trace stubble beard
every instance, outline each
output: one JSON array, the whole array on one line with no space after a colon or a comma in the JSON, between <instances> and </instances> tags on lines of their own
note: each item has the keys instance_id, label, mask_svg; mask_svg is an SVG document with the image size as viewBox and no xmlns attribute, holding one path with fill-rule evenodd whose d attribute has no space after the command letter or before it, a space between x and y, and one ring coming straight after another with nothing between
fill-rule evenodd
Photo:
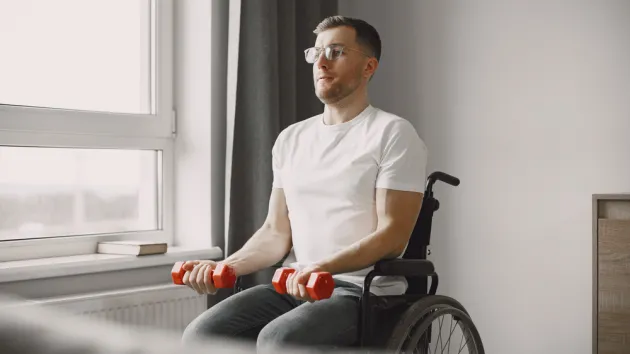
<instances>
[{"instance_id":1,"label":"stubble beard","mask_svg":"<svg viewBox=\"0 0 630 354\"><path fill-rule=\"evenodd\" d=\"M358 84L350 84L344 85L340 83L337 83L326 89L317 88L317 82L316 85L316 95L322 103L330 105L338 102L352 94L358 87Z\"/></svg>"}]
</instances>

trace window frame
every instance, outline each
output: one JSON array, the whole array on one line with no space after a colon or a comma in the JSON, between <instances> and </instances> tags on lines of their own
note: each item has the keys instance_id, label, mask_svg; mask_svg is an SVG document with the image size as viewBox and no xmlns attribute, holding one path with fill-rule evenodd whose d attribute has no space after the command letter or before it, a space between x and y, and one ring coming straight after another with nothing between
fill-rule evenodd
<instances>
[{"instance_id":1,"label":"window frame","mask_svg":"<svg viewBox=\"0 0 630 354\"><path fill-rule=\"evenodd\" d=\"M154 14L157 21L153 23L155 34L151 46L155 45L155 97L153 114L126 114L8 105L0 103L0 146L127 149L160 150L162 155L162 219L157 230L93 235L74 235L43 238L0 241L0 262L95 253L97 242L111 240L135 239L164 241L172 245L174 238L174 142L176 132L174 102L174 53L173 49L174 27L174 0L147 0L147 10Z\"/></svg>"}]
</instances>

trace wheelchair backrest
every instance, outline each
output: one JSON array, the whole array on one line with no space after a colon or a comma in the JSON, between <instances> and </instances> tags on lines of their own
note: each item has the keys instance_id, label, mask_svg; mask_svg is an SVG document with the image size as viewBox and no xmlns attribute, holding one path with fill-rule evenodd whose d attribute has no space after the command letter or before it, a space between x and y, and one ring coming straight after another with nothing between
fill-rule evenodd
<instances>
[{"instance_id":1,"label":"wheelchair backrest","mask_svg":"<svg viewBox=\"0 0 630 354\"><path fill-rule=\"evenodd\" d=\"M403 259L427 259L427 250L430 243L433 215L439 208L439 201L433 197L433 184L438 180L454 186L458 186L460 182L458 178L452 176L442 172L436 171L430 175L427 179L426 187L420 212L406 248ZM407 294L427 294L427 278L413 278L407 277L408 285Z\"/></svg>"},{"instance_id":2,"label":"wheelchair backrest","mask_svg":"<svg viewBox=\"0 0 630 354\"><path fill-rule=\"evenodd\" d=\"M430 243L431 230L433 214L439 207L439 202L432 196L426 193L425 192L419 215L413 230L405 252L402 258L405 259L427 259L427 247Z\"/></svg>"},{"instance_id":3,"label":"wheelchair backrest","mask_svg":"<svg viewBox=\"0 0 630 354\"><path fill-rule=\"evenodd\" d=\"M437 171L430 174L427 179L421 209L417 220L402 258L405 259L427 259L427 247L430 243L431 230L433 215L439 208L439 201L433 197L433 184L438 180L453 186L457 186L461 183L459 179L443 172Z\"/></svg>"}]
</instances>

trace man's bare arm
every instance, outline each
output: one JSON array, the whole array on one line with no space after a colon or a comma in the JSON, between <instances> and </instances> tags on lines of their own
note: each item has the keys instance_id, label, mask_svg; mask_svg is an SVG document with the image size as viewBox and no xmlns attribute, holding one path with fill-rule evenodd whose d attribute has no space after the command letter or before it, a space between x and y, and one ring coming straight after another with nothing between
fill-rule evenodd
<instances>
[{"instance_id":1,"label":"man's bare arm","mask_svg":"<svg viewBox=\"0 0 630 354\"><path fill-rule=\"evenodd\" d=\"M222 262L233 267L237 275L245 275L271 266L279 262L290 250L292 246L291 229L285 197L283 189L279 189L273 188L270 198L268 215L264 223L245 244L242 248L227 258Z\"/></svg>"},{"instance_id":2,"label":"man's bare arm","mask_svg":"<svg viewBox=\"0 0 630 354\"><path fill-rule=\"evenodd\" d=\"M378 223L376 231L365 238L340 251L328 258L321 261L316 264L321 270L330 272L334 274L357 271L370 266L382 259L395 258L402 254L415 225L421 207L423 195L422 193L383 189L379 188L376 192L376 204Z\"/></svg>"}]
</instances>

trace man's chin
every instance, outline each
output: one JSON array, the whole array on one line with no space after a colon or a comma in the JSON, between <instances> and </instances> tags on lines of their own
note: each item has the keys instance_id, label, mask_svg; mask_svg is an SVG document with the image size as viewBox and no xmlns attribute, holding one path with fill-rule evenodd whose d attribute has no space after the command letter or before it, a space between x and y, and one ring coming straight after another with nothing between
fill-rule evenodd
<instances>
[{"instance_id":1,"label":"man's chin","mask_svg":"<svg viewBox=\"0 0 630 354\"><path fill-rule=\"evenodd\" d=\"M323 103L328 105L333 104L339 101L339 99L338 97L334 97L324 96L317 95L318 99Z\"/></svg>"},{"instance_id":2,"label":"man's chin","mask_svg":"<svg viewBox=\"0 0 630 354\"><path fill-rule=\"evenodd\" d=\"M340 98L339 95L332 94L329 90L324 91L316 90L316 95L321 102L325 104L330 104L338 102Z\"/></svg>"}]
</instances>

